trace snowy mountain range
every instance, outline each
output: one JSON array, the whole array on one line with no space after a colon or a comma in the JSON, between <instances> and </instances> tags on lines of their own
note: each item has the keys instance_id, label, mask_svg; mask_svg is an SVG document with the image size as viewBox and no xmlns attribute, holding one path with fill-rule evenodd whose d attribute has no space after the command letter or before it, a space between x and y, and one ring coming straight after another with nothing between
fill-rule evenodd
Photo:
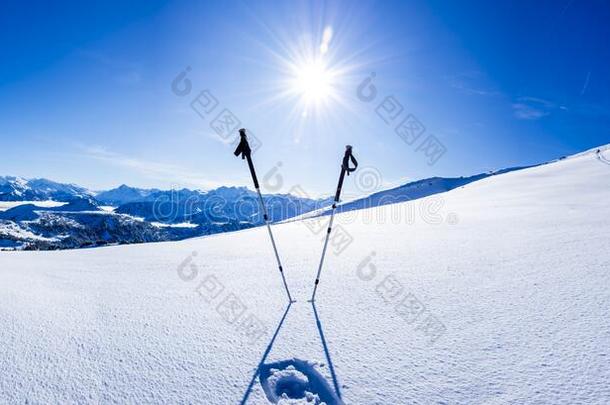
<instances>
[{"instance_id":1,"label":"snowy mountain range","mask_svg":"<svg viewBox=\"0 0 610 405\"><path fill-rule=\"evenodd\" d=\"M124 184L112 190L102 191L96 194L96 199L109 205L118 206L126 203L140 201L154 201L154 194L162 191L161 190L153 189L143 189L131 187Z\"/></svg>"},{"instance_id":2,"label":"snowy mountain range","mask_svg":"<svg viewBox=\"0 0 610 405\"><path fill-rule=\"evenodd\" d=\"M96 192L71 184L63 184L44 179L25 179L17 177L0 177L0 248L21 249L57 249L172 240L242 229L259 225L263 222L258 206L257 194L244 187L222 187L207 192L187 189L175 190L141 189L124 185L112 190ZM263 196L271 221L278 221L308 212L330 204L330 200L317 200L277 194Z\"/></svg>"},{"instance_id":3,"label":"snowy mountain range","mask_svg":"<svg viewBox=\"0 0 610 405\"><path fill-rule=\"evenodd\" d=\"M71 184L63 184L44 179L26 179L18 177L4 177L0 176L0 201L43 201L48 200L63 201L78 197L82 198L92 196L93 193L81 187Z\"/></svg>"}]
</instances>

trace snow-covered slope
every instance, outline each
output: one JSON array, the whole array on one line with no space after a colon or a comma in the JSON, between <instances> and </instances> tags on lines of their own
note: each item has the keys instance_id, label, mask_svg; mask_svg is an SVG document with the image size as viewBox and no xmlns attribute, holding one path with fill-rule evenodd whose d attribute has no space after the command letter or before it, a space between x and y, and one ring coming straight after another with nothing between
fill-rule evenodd
<instances>
[{"instance_id":1,"label":"snow-covered slope","mask_svg":"<svg viewBox=\"0 0 610 405\"><path fill-rule=\"evenodd\" d=\"M491 177L431 198L443 198L443 214L453 214L451 221L432 221L419 210L421 200L340 214L333 235L344 235L330 246L315 309L308 303L324 234L316 219L273 226L292 294L300 301L286 309L285 295L264 228L174 242L63 252L0 252L0 403L181 403L238 404L297 403L278 394L306 398L310 390L329 403L364 404L607 404L610 400L610 250L610 168L594 151L542 166ZM265 327L265 333L256 340L256 326ZM605 147L599 155L610 160L610 151Z\"/></svg>"},{"instance_id":2,"label":"snow-covered slope","mask_svg":"<svg viewBox=\"0 0 610 405\"><path fill-rule=\"evenodd\" d=\"M361 198L344 202L337 205L337 212L344 212L364 209L414 200L449 191L486 178L494 175L498 175L527 168L528 167L515 167L464 177L452 178L434 177L411 182L394 188L383 190ZM329 215L332 211L332 207L324 207L324 208L302 215L297 219L310 218L320 215Z\"/></svg>"}]
</instances>

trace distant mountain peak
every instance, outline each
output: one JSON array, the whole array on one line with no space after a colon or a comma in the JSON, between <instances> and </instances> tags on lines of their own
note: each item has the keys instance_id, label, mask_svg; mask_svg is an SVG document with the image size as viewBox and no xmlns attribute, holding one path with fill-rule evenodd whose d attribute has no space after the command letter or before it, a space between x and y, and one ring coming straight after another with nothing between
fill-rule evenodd
<instances>
[{"instance_id":1,"label":"distant mountain peak","mask_svg":"<svg viewBox=\"0 0 610 405\"><path fill-rule=\"evenodd\" d=\"M37 179L26 179L21 177L9 176L0 177L0 201L43 201L47 200L64 201L77 197L82 197L93 196L89 190L73 184L64 184L41 178Z\"/></svg>"}]
</instances>

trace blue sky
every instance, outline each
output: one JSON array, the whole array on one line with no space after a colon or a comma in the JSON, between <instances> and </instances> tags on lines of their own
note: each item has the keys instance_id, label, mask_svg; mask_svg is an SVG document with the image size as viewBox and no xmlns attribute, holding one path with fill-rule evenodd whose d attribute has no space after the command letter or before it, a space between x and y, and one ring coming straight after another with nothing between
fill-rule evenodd
<instances>
[{"instance_id":1,"label":"blue sky","mask_svg":"<svg viewBox=\"0 0 610 405\"><path fill-rule=\"evenodd\" d=\"M99 189L117 186L210 188L221 185L251 185L245 164L232 156L232 147L210 126L215 117L226 108L262 142L254 160L261 177L275 167L283 180L280 188L274 179L266 184L274 191L286 191L298 184L313 195L333 193L345 144L350 143L374 187L395 185L422 177L467 175L498 168L537 163L610 142L610 23L610 5L606 0L527 2L447 1L375 2L169 2L161 1L80 3L76 2L47 3L3 1L0 7L0 135L2 150L0 174L48 178ZM213 97L215 108L202 118L190 105L205 91ZM176 95L171 84L188 66L191 91L184 95ZM402 121L415 119L421 129L403 140L394 130ZM307 67L320 62L325 91L318 91L317 82L308 81ZM370 74L376 95L371 102L357 89ZM438 141L437 149L425 148Z\"/></svg>"}]
</instances>

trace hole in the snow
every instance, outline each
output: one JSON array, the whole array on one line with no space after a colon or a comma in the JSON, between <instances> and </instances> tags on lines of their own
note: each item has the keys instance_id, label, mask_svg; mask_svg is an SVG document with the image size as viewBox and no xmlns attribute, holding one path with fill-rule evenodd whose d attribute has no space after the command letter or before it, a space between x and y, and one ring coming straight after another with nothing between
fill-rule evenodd
<instances>
[{"instance_id":1,"label":"hole in the snow","mask_svg":"<svg viewBox=\"0 0 610 405\"><path fill-rule=\"evenodd\" d=\"M277 403L283 400L299 400L298 403L335 405L342 404L341 400L335 394L324 377L309 362L297 359L293 359L262 365L259 376L262 387L268 400L273 403Z\"/></svg>"},{"instance_id":2,"label":"hole in the snow","mask_svg":"<svg viewBox=\"0 0 610 405\"><path fill-rule=\"evenodd\" d=\"M289 374L280 376L275 382L274 390L277 396L281 397L285 395L289 398L294 399L304 398L306 395L306 391L308 384L307 379L300 378L299 376L293 374ZM286 372L290 373L295 370L288 370L287 368Z\"/></svg>"}]
</instances>

